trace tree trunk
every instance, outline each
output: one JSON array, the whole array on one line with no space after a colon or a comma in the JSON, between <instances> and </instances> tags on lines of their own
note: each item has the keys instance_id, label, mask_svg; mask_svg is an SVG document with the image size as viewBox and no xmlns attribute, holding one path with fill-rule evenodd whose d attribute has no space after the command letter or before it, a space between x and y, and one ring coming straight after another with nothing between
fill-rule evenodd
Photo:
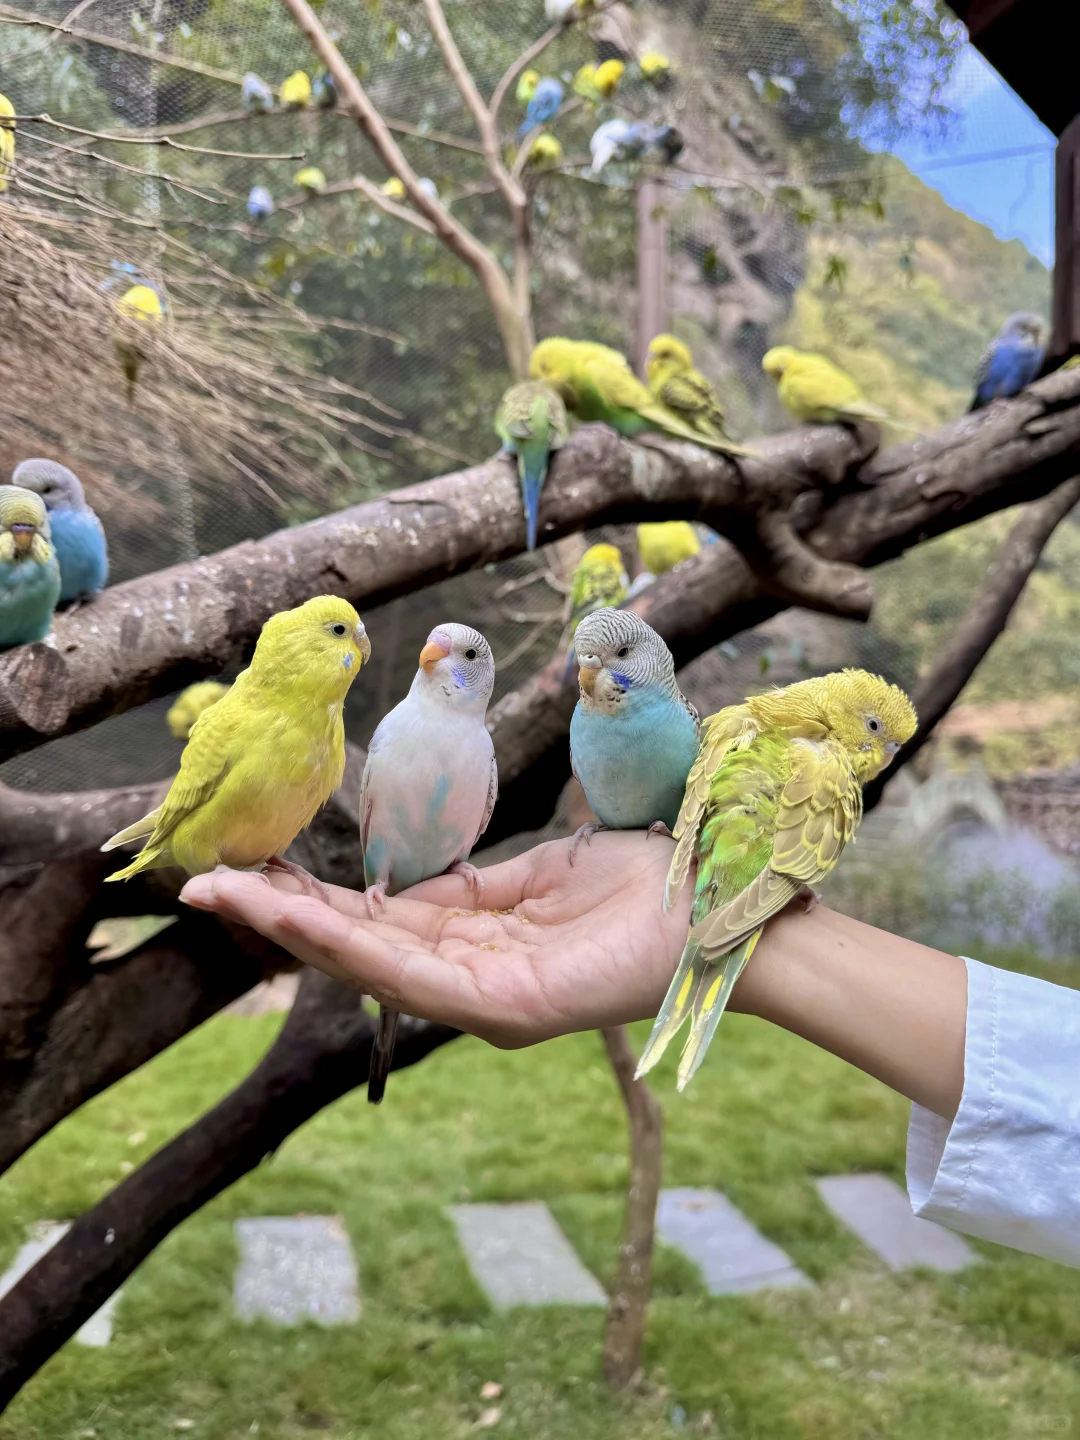
<instances>
[{"instance_id":1,"label":"tree trunk","mask_svg":"<svg viewBox=\"0 0 1080 1440\"><path fill-rule=\"evenodd\" d=\"M627 1387L641 1371L645 1321L650 1292L656 1210L662 1175L662 1109L644 1080L634 1080L637 1061L624 1026L616 1026L601 1032L628 1113L630 1137L630 1174L619 1262L606 1319L603 1346L603 1373L610 1386L618 1391Z\"/></svg>"}]
</instances>

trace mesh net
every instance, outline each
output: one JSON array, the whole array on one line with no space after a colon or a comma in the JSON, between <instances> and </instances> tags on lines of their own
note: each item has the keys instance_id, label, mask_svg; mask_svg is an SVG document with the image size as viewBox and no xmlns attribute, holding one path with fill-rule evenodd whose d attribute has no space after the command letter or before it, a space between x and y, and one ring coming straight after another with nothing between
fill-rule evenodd
<instances>
[{"instance_id":1,"label":"mesh net","mask_svg":"<svg viewBox=\"0 0 1080 1440\"><path fill-rule=\"evenodd\" d=\"M115 582L484 458L496 447L490 421L508 376L498 334L474 277L432 238L381 212L352 182L358 174L380 187L389 177L354 123L333 107L248 113L240 100L243 74L254 70L276 91L295 69L314 71L310 50L284 6L265 0L98 0L76 7L40 0L28 11L0 5L0 85L20 116L51 116L54 124L19 121L16 165L1 201L6 415L0 442L0 476L30 453L60 458L80 474L109 536ZM871 156L859 141L921 126L950 154L945 88L957 40L930 7L915 6L894 44L888 6L806 0L699 0L610 7L559 35L538 64L567 85L555 130L564 154L552 172L523 171L532 199L536 333L585 335L633 351L637 184L646 172L660 182L669 223L666 287L671 323L724 393L734 433L748 435L788 424L759 366L765 348L781 340L823 349L860 376L868 393L908 424L927 429L963 410L979 349L1010 309L1048 309L1048 272L1025 251L956 214L887 155ZM469 117L416 4L331 0L320 12L413 166L507 265L512 243ZM551 657L564 627L567 576L592 534L454 580L365 615L375 656L349 701L349 734L360 744L407 687L427 629L441 617L465 617L489 634L498 663L496 696L516 687ZM705 712L758 685L857 660L909 684L939 632L975 592L980 564L963 564L940 605L940 562L914 557L887 568L874 624L861 628L793 614L698 661L683 678ZM0 766L4 782L53 791L167 776L181 751L165 730L162 700ZM545 23L538 0L481 5L452 0L445 13L481 93L487 96ZM114 352L117 300L135 270L161 289L167 309L129 404ZM598 176L587 170L591 132L611 115L677 126L685 146L673 166L613 161ZM598 107L572 89L578 67L620 55L629 62L618 96ZM1061 560L1053 598L1026 616L1027 631L1045 635L1071 607L1076 570ZM634 61L652 50L668 56L673 83L658 88ZM508 155L522 114L511 85L499 120ZM1045 687L1058 689L1072 661L1058 647ZM274 198L273 214L248 214L253 186ZM634 569L633 532L610 532Z\"/></svg>"}]
</instances>

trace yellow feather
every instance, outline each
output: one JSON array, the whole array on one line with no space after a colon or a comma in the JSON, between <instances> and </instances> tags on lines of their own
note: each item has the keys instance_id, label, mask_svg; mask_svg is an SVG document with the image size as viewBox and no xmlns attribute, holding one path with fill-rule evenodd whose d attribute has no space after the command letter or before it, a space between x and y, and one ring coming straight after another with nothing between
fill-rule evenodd
<instances>
[{"instance_id":1,"label":"yellow feather","mask_svg":"<svg viewBox=\"0 0 1080 1440\"><path fill-rule=\"evenodd\" d=\"M221 699L202 714L192 730L177 774L159 810L106 842L104 850L150 833L137 859L109 879L126 879L147 869L174 864L195 875L222 865L251 870L285 851L341 782L345 759L342 711L347 690L371 652L364 628L351 604L334 596L318 596L294 610L278 613L265 623L250 665Z\"/></svg>"}]
</instances>

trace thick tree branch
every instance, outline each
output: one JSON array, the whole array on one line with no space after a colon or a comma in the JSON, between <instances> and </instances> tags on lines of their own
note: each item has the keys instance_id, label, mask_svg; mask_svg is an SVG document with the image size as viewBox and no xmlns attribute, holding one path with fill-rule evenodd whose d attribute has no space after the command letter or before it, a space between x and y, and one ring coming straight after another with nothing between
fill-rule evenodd
<instances>
[{"instance_id":1,"label":"thick tree branch","mask_svg":"<svg viewBox=\"0 0 1080 1440\"><path fill-rule=\"evenodd\" d=\"M522 550L524 530L517 476L505 459L492 461L108 590L91 605L56 619L56 644L27 646L0 657L0 759L221 670L244 654L269 614L327 589L367 606ZM753 509L774 509L777 493L790 494L793 472L825 490L817 519L798 524L800 536L824 559L866 565L893 557L920 540L1053 489L1080 467L1080 371L1052 374L1019 397L953 423L931 436L865 460L864 441L850 431L821 426L761 441L762 460L739 464L684 444L631 445L601 426L583 426L557 456L541 504L544 537L553 539L592 523L646 518L657 511L736 528ZM746 568L724 548L713 563Z\"/></svg>"},{"instance_id":2,"label":"thick tree branch","mask_svg":"<svg viewBox=\"0 0 1080 1440\"><path fill-rule=\"evenodd\" d=\"M412 206L432 224L436 236L476 274L490 303L503 340L511 370L521 379L527 371L528 353L531 348L506 275L495 256L436 198L427 194L379 112L309 4L304 0L281 0L334 80L339 106L356 120L389 172L400 179Z\"/></svg>"},{"instance_id":3,"label":"thick tree branch","mask_svg":"<svg viewBox=\"0 0 1080 1440\"><path fill-rule=\"evenodd\" d=\"M921 750L961 693L1004 628L1052 534L1080 501L1080 476L1076 476L1045 497L1027 506L992 560L986 580L931 670L916 685L912 697L919 719L919 728L911 741L900 750L891 766L864 791L864 809L870 810L879 802L890 779Z\"/></svg>"},{"instance_id":4,"label":"thick tree branch","mask_svg":"<svg viewBox=\"0 0 1080 1440\"><path fill-rule=\"evenodd\" d=\"M0 1410L55 1351L90 1317L177 1224L271 1155L291 1133L324 1107L366 1080L376 1021L362 1009L362 997L312 970L306 972L297 1001L278 1039L262 1062L228 1097L165 1147L74 1223L69 1233L0 1301ZM415 1063L457 1034L448 1028L402 1018L393 1063L395 1070Z\"/></svg>"}]
</instances>

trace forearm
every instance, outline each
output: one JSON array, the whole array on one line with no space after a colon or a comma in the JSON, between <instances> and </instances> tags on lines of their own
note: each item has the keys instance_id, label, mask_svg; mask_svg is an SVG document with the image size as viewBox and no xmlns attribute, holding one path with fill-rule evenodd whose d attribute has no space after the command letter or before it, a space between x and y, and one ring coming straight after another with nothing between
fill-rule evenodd
<instances>
[{"instance_id":1,"label":"forearm","mask_svg":"<svg viewBox=\"0 0 1080 1440\"><path fill-rule=\"evenodd\" d=\"M966 969L963 960L901 938L820 906L806 914L794 906L769 924L733 994L731 1008L758 1015L843 1058L933 1112L950 1119L959 1106L963 1086L967 999Z\"/></svg>"}]
</instances>

